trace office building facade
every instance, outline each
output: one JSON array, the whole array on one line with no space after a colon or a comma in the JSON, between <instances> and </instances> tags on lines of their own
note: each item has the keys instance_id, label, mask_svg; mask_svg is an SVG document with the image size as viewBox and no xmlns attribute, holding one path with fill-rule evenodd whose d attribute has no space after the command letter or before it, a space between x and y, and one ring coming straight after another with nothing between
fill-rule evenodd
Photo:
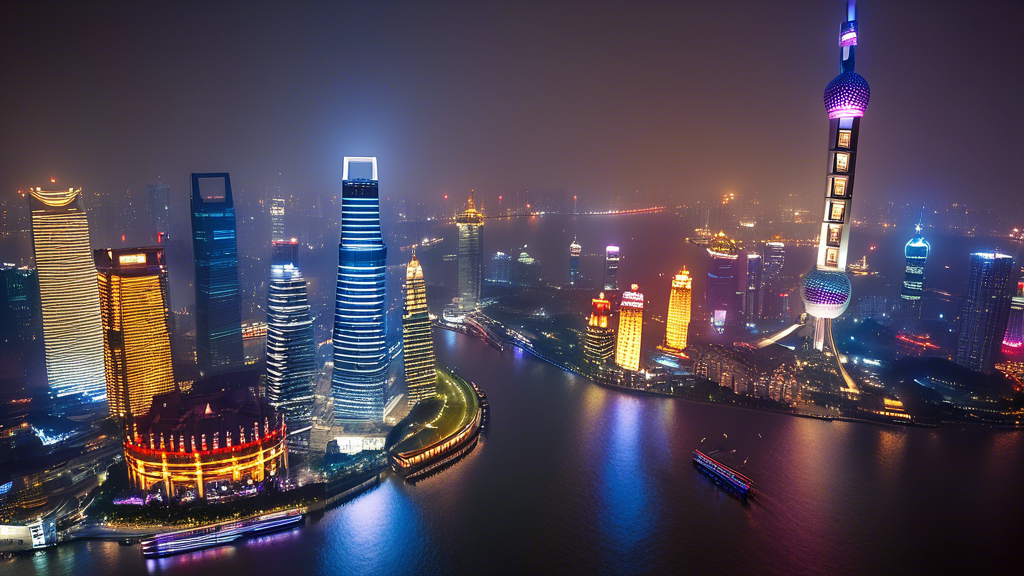
<instances>
[{"instance_id":1,"label":"office building facade","mask_svg":"<svg viewBox=\"0 0 1024 576\"><path fill-rule=\"evenodd\" d=\"M709 321L713 334L723 334L727 328L738 325L741 309L740 302L737 296L739 264L738 246L735 241L722 232L718 232L711 240L706 249L711 259L705 289L705 307L709 314Z\"/></svg>"},{"instance_id":2,"label":"office building facade","mask_svg":"<svg viewBox=\"0 0 1024 576\"><path fill-rule=\"evenodd\" d=\"M191 208L195 278L196 355L201 375L206 376L234 371L245 366L242 339L235 210L228 173L192 173Z\"/></svg>"},{"instance_id":3,"label":"office building facade","mask_svg":"<svg viewBox=\"0 0 1024 576\"><path fill-rule=\"evenodd\" d=\"M164 249L157 247L144 248L100 249L94 251L103 327L107 399L111 416L125 424L148 411L154 396L174 391L176 387L172 367L167 299L168 288Z\"/></svg>"},{"instance_id":4,"label":"office building facade","mask_svg":"<svg viewBox=\"0 0 1024 576\"><path fill-rule=\"evenodd\" d=\"M672 280L668 312L666 323L666 334L664 347L673 352L680 353L687 347L689 325L691 318L692 290L692 280L688 271L684 268Z\"/></svg>"},{"instance_id":5,"label":"office building facade","mask_svg":"<svg viewBox=\"0 0 1024 576\"><path fill-rule=\"evenodd\" d=\"M920 318L925 274L925 267L930 251L930 246L921 233L921 224L915 227L917 234L905 245L905 256L906 260L905 275L901 292L901 308L904 315L913 318Z\"/></svg>"},{"instance_id":6,"label":"office building facade","mask_svg":"<svg viewBox=\"0 0 1024 576\"><path fill-rule=\"evenodd\" d=\"M1012 278L1015 270L1013 257L996 252L971 254L967 281L959 323L956 363L969 369L988 373L993 371L999 344L1004 339L1008 321L1011 297L1010 293Z\"/></svg>"},{"instance_id":7,"label":"office building facade","mask_svg":"<svg viewBox=\"0 0 1024 576\"><path fill-rule=\"evenodd\" d=\"M603 366L613 357L615 350L615 334L609 324L610 308L610 301L605 298L605 294L601 292L598 298L592 299L592 313L589 319L584 338L584 360L598 366Z\"/></svg>"},{"instance_id":8,"label":"office building facade","mask_svg":"<svg viewBox=\"0 0 1024 576\"><path fill-rule=\"evenodd\" d=\"M483 214L476 209L474 201L473 191L471 190L465 210L457 215L456 222L458 233L458 285L459 305L461 310L474 310L480 303L483 275Z\"/></svg>"},{"instance_id":9,"label":"office building facade","mask_svg":"<svg viewBox=\"0 0 1024 576\"><path fill-rule=\"evenodd\" d=\"M619 322L616 346L615 363L622 368L632 371L638 371L640 366L644 298L637 284L633 284L630 291L623 292L621 299L619 313Z\"/></svg>"},{"instance_id":10,"label":"office building facade","mask_svg":"<svg viewBox=\"0 0 1024 576\"><path fill-rule=\"evenodd\" d=\"M306 282L299 267L297 240L273 241L270 277L268 284L266 343L266 395L268 403L279 411L293 434L311 427L314 393L314 379L317 369L316 362L314 332ZM296 447L304 443L297 442Z\"/></svg>"},{"instance_id":11,"label":"office building facade","mask_svg":"<svg viewBox=\"0 0 1024 576\"><path fill-rule=\"evenodd\" d=\"M569 248L569 274L570 286L574 287L578 284L580 279L579 264L582 248L580 244L574 239Z\"/></svg>"},{"instance_id":12,"label":"office building facade","mask_svg":"<svg viewBox=\"0 0 1024 576\"><path fill-rule=\"evenodd\" d=\"M0 264L0 343L7 343L11 344L33 340L41 337L39 293L38 275L35 269L26 267L18 267L12 264Z\"/></svg>"},{"instance_id":13,"label":"office building facade","mask_svg":"<svg viewBox=\"0 0 1024 576\"><path fill-rule=\"evenodd\" d=\"M408 405L411 407L421 400L435 396L437 381L431 323L427 307L426 286L422 267L414 251L406 272L405 292L402 322L403 333L404 369L407 388Z\"/></svg>"},{"instance_id":14,"label":"office building facade","mask_svg":"<svg viewBox=\"0 0 1024 576\"><path fill-rule=\"evenodd\" d=\"M34 254L38 278L48 385L53 395L58 397L77 396L90 401L102 401L106 396L103 331L95 266L90 241L89 227L80 189L47 191L37 188L30 193L30 203Z\"/></svg>"},{"instance_id":15,"label":"office building facade","mask_svg":"<svg viewBox=\"0 0 1024 576\"><path fill-rule=\"evenodd\" d=\"M620 247L611 245L606 247L605 256L604 283L604 290L614 291L618 291L618 271L620 256Z\"/></svg>"},{"instance_id":16,"label":"office building facade","mask_svg":"<svg viewBox=\"0 0 1024 576\"><path fill-rule=\"evenodd\" d=\"M746 256L746 286L744 302L744 317L748 328L756 328L758 323L763 318L764 296L764 274L763 261L760 254L749 252Z\"/></svg>"},{"instance_id":17,"label":"office building facade","mask_svg":"<svg viewBox=\"0 0 1024 576\"><path fill-rule=\"evenodd\" d=\"M342 192L342 222L335 306L332 390L336 421L345 420L378 423L384 419L389 360L386 341L386 254L380 224L379 192L376 157L344 157ZM349 177L351 164L371 164L371 178Z\"/></svg>"}]
</instances>

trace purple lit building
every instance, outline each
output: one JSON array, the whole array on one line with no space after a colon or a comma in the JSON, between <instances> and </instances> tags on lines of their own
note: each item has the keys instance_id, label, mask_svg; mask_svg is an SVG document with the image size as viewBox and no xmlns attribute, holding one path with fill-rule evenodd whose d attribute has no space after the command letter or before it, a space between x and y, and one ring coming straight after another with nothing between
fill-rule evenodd
<instances>
[{"instance_id":1,"label":"purple lit building","mask_svg":"<svg viewBox=\"0 0 1024 576\"><path fill-rule=\"evenodd\" d=\"M841 25L839 43L841 61L839 74L826 87L823 98L829 121L829 142L824 214L821 226L816 266L805 276L801 289L801 294L807 313L815 317L814 347L822 350L831 330L831 320L843 314L849 304L851 295L851 283L845 272L848 253L851 213L860 119L864 115L870 96L870 89L866 80L854 71L857 28L855 0L847 0L846 21Z\"/></svg>"}]
</instances>

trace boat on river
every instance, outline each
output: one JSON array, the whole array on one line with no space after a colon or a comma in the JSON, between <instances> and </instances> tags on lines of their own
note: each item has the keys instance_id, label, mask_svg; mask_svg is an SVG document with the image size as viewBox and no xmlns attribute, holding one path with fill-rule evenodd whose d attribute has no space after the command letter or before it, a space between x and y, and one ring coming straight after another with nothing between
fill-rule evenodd
<instances>
[{"instance_id":1,"label":"boat on river","mask_svg":"<svg viewBox=\"0 0 1024 576\"><path fill-rule=\"evenodd\" d=\"M724 488L744 500L753 493L752 482L749 478L733 469L717 461L699 450L693 450L693 463L696 468Z\"/></svg>"}]
</instances>

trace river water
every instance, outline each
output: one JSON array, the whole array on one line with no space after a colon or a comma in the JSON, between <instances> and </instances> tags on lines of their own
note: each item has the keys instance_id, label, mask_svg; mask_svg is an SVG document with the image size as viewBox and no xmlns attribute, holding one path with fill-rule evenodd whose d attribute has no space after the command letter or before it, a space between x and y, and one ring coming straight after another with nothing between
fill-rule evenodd
<instances>
[{"instance_id":1,"label":"river water","mask_svg":"<svg viewBox=\"0 0 1024 576\"><path fill-rule=\"evenodd\" d=\"M486 389L492 408L492 425L476 449L452 467L413 485L391 475L378 487L296 529L227 546L158 560L143 560L137 548L97 541L73 543L0 565L5 574L278 574L582 573L709 572L852 574L963 570L973 572L1015 561L1024 523L1021 491L1024 481L1024 433L972 428L901 428L814 420L604 389L516 351L501 353L467 336L441 331L435 335L440 360ZM758 495L747 505L723 492L692 468L691 451L702 442L707 449L722 449L722 459L738 466L756 482Z\"/></svg>"}]
</instances>

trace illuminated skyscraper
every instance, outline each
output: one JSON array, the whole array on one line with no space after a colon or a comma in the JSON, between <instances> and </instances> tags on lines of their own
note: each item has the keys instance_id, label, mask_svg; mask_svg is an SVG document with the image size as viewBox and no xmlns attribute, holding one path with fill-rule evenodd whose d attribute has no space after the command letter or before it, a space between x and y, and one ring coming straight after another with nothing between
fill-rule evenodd
<instances>
[{"instance_id":1,"label":"illuminated skyscraper","mask_svg":"<svg viewBox=\"0 0 1024 576\"><path fill-rule=\"evenodd\" d=\"M1024 360L1024 281L1019 281L1015 295L1011 300L1009 317L1002 344L1002 353L1010 360L1018 362Z\"/></svg>"},{"instance_id":2,"label":"illuminated skyscraper","mask_svg":"<svg viewBox=\"0 0 1024 576\"><path fill-rule=\"evenodd\" d=\"M35 269L24 267L17 267L12 264L0 264L0 343L15 343L29 341L41 337L38 276Z\"/></svg>"},{"instance_id":3,"label":"illuminated skyscraper","mask_svg":"<svg viewBox=\"0 0 1024 576\"><path fill-rule=\"evenodd\" d=\"M738 280L738 247L735 241L727 236L722 231L711 239L706 249L711 259L705 291L706 308L710 314L710 325L715 333L722 334L728 326L734 326L739 322L740 306L737 296Z\"/></svg>"},{"instance_id":4,"label":"illuminated skyscraper","mask_svg":"<svg viewBox=\"0 0 1024 576\"><path fill-rule=\"evenodd\" d=\"M95 268L90 242L89 228L80 189L45 191L36 188L30 195L34 255L38 277L48 384L53 395L60 397L78 395L93 401L103 400L106 395L106 381L104 371L103 333Z\"/></svg>"},{"instance_id":5,"label":"illuminated skyscraper","mask_svg":"<svg viewBox=\"0 0 1024 576\"><path fill-rule=\"evenodd\" d=\"M618 282L617 278L620 255L620 250L618 246L611 245L606 247L606 255L604 277L604 290L618 291Z\"/></svg>"},{"instance_id":6,"label":"illuminated skyscraper","mask_svg":"<svg viewBox=\"0 0 1024 576\"><path fill-rule=\"evenodd\" d=\"M615 334L609 325L610 305L609 300L605 299L605 295L602 291L598 298L592 299L592 311L585 334L584 345L584 359L599 366L606 364L613 356L615 345Z\"/></svg>"},{"instance_id":7,"label":"illuminated skyscraper","mask_svg":"<svg viewBox=\"0 0 1024 576\"><path fill-rule=\"evenodd\" d=\"M382 422L384 414L388 366L386 338L386 248L383 242L380 223L376 157L345 157L343 161L342 204L342 225L336 295L336 306L333 336L334 356L332 388L336 419L372 422ZM349 178L351 163L371 165L371 178Z\"/></svg>"},{"instance_id":8,"label":"illuminated skyscraper","mask_svg":"<svg viewBox=\"0 0 1024 576\"><path fill-rule=\"evenodd\" d=\"M269 202L270 204L269 209L271 221L271 231L272 241L276 242L285 240L285 199L281 198L271 198Z\"/></svg>"},{"instance_id":9,"label":"illuminated skyscraper","mask_svg":"<svg viewBox=\"0 0 1024 576\"><path fill-rule=\"evenodd\" d=\"M639 371L640 359L644 301L643 294L639 292L637 284L633 284L630 291L623 292L620 303L619 318L615 363L626 370Z\"/></svg>"},{"instance_id":10,"label":"illuminated skyscraper","mask_svg":"<svg viewBox=\"0 0 1024 576\"><path fill-rule=\"evenodd\" d=\"M764 294L764 274L763 262L760 254L748 253L746 257L747 268L746 281L746 289L744 301L744 317L749 328L756 328L758 322L763 318Z\"/></svg>"},{"instance_id":11,"label":"illuminated skyscraper","mask_svg":"<svg viewBox=\"0 0 1024 576\"><path fill-rule=\"evenodd\" d=\"M849 304L852 287L845 271L847 259L851 214L860 120L864 114L869 101L870 89L866 80L854 71L855 49L858 39L855 0L847 0L846 22L841 25L839 43L841 60L840 73L826 87L823 98L830 122L830 131L825 198L825 211L820 231L817 264L804 278L801 293L807 313L815 317L814 347L821 351L831 332L831 320L840 316Z\"/></svg>"},{"instance_id":12,"label":"illuminated skyscraper","mask_svg":"<svg viewBox=\"0 0 1024 576\"><path fill-rule=\"evenodd\" d=\"M687 347L688 332L691 315L692 291L692 281L688 272L685 268L672 279L666 330L666 334L664 347L678 353L683 351Z\"/></svg>"},{"instance_id":13,"label":"illuminated skyscraper","mask_svg":"<svg viewBox=\"0 0 1024 576\"><path fill-rule=\"evenodd\" d=\"M482 240L483 230L483 215L475 207L472 189L465 210L456 216L456 222L458 230L458 292L460 299L460 309L465 310L471 310L476 308L480 302L483 274Z\"/></svg>"},{"instance_id":14,"label":"illuminated skyscraper","mask_svg":"<svg viewBox=\"0 0 1024 576\"><path fill-rule=\"evenodd\" d=\"M1014 272L1014 261L1011 256L999 253L973 253L970 257L967 285L963 298L963 306L960 316L956 363L970 369L982 372L992 372L998 345L1005 336L1009 316L1011 277Z\"/></svg>"},{"instance_id":15,"label":"illuminated skyscraper","mask_svg":"<svg viewBox=\"0 0 1024 576\"><path fill-rule=\"evenodd\" d=\"M307 285L298 265L298 243L296 239L273 242L270 277L268 284L266 355L267 380L266 385L267 401L283 415L289 430L293 434L311 426L316 366L314 332L307 294Z\"/></svg>"},{"instance_id":16,"label":"illuminated skyscraper","mask_svg":"<svg viewBox=\"0 0 1024 576\"><path fill-rule=\"evenodd\" d=\"M579 261L581 253L581 245L574 239L569 248L569 265L570 285L575 287L580 278L579 267Z\"/></svg>"},{"instance_id":17,"label":"illuminated skyscraper","mask_svg":"<svg viewBox=\"0 0 1024 576\"><path fill-rule=\"evenodd\" d=\"M785 245L781 242L766 242L762 248L763 304L761 313L763 318L780 318L789 313L784 311L789 307L783 305L781 294L783 290L781 275L785 258Z\"/></svg>"},{"instance_id":18,"label":"illuminated skyscraper","mask_svg":"<svg viewBox=\"0 0 1024 576\"><path fill-rule=\"evenodd\" d=\"M225 173L193 173L191 194L196 306L196 350L199 369L203 376L229 372L243 367L244 361L241 327L240 296L235 215L229 175Z\"/></svg>"},{"instance_id":19,"label":"illuminated skyscraper","mask_svg":"<svg viewBox=\"0 0 1024 576\"><path fill-rule=\"evenodd\" d=\"M403 319L403 342L404 366L409 406L413 406L419 401L436 395L436 374L431 325L427 307L426 288L422 267L416 256L414 251L406 272L406 277Z\"/></svg>"},{"instance_id":20,"label":"illuminated skyscraper","mask_svg":"<svg viewBox=\"0 0 1024 576\"><path fill-rule=\"evenodd\" d=\"M512 284L513 278L513 260L508 254L498 251L491 259L491 268L489 272L489 282L497 284Z\"/></svg>"},{"instance_id":21,"label":"illuminated skyscraper","mask_svg":"<svg viewBox=\"0 0 1024 576\"><path fill-rule=\"evenodd\" d=\"M930 250L930 245L921 234L921 225L919 224L915 227L917 235L908 242L905 247L906 266L901 297L903 313L913 318L921 318L921 301L925 276L924 271L926 263Z\"/></svg>"},{"instance_id":22,"label":"illuminated skyscraper","mask_svg":"<svg viewBox=\"0 0 1024 576\"><path fill-rule=\"evenodd\" d=\"M171 359L170 336L167 323L168 308L167 303L168 286L163 248L147 248L99 249L93 252L97 272L104 336L107 398L111 416L125 422L145 414L152 404L154 396L174 391L175 387Z\"/></svg>"}]
</instances>

